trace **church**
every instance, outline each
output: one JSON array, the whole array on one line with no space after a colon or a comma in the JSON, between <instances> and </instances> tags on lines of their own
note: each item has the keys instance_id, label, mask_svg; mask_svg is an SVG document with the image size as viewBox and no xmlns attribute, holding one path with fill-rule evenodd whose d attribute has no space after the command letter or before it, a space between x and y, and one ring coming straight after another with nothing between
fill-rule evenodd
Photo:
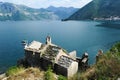
<instances>
[{"instance_id":1,"label":"church","mask_svg":"<svg viewBox=\"0 0 120 80\"><path fill-rule=\"evenodd\" d=\"M38 41L32 41L32 42L28 44L27 42L24 47L25 55L24 59L27 64L32 67L39 67L45 70L47 70L50 65L51 67L56 74L61 75L68 77L72 77L73 75L77 73L78 69L78 63L76 59L76 51L73 51L69 53L64 49L52 43L51 38L52 37L48 36L46 38L46 43L42 43Z\"/></svg>"}]
</instances>

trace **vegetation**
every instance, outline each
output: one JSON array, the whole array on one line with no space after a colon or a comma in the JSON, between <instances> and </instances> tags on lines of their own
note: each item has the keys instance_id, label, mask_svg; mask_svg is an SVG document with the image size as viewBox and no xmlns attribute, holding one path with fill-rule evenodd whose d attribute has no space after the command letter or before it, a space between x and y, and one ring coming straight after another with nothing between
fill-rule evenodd
<instances>
[{"instance_id":1,"label":"vegetation","mask_svg":"<svg viewBox=\"0 0 120 80\"><path fill-rule=\"evenodd\" d=\"M7 77L8 76L13 75L15 75L25 70L23 67L11 66L13 67L10 67L6 72Z\"/></svg>"},{"instance_id":2,"label":"vegetation","mask_svg":"<svg viewBox=\"0 0 120 80\"><path fill-rule=\"evenodd\" d=\"M45 80L56 80L52 71L51 67L49 67L47 71L45 73Z\"/></svg>"},{"instance_id":3,"label":"vegetation","mask_svg":"<svg viewBox=\"0 0 120 80\"><path fill-rule=\"evenodd\" d=\"M58 80L67 80L67 78L61 75L59 75Z\"/></svg>"},{"instance_id":4,"label":"vegetation","mask_svg":"<svg viewBox=\"0 0 120 80\"><path fill-rule=\"evenodd\" d=\"M94 79L101 80L117 80L120 76L120 43L118 43L114 45L107 53L100 56L99 55L99 59L98 62L89 69L81 74L80 77L81 80L86 80L84 79L89 80L87 79L92 80L96 80Z\"/></svg>"},{"instance_id":5,"label":"vegetation","mask_svg":"<svg viewBox=\"0 0 120 80\"><path fill-rule=\"evenodd\" d=\"M31 68L23 69L25 70L21 72L14 75L9 75L7 79L8 80L43 80L44 78L44 71L43 71L38 68L34 68L30 67Z\"/></svg>"},{"instance_id":6,"label":"vegetation","mask_svg":"<svg viewBox=\"0 0 120 80\"><path fill-rule=\"evenodd\" d=\"M112 55L108 53L106 56L105 54L101 60L98 60L100 61L96 64L95 68L96 66L96 69L95 73L97 74L94 74L95 77L99 79L100 79L104 80L102 79L106 80L110 79L115 80L117 80L118 77L120 77L120 61ZM107 56L108 54L109 56L110 57Z\"/></svg>"}]
</instances>

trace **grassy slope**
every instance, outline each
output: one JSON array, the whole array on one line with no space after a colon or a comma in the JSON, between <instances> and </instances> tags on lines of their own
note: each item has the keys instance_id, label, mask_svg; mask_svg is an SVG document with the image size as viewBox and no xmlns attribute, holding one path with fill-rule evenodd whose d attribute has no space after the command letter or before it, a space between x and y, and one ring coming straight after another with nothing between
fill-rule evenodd
<instances>
[{"instance_id":1,"label":"grassy slope","mask_svg":"<svg viewBox=\"0 0 120 80\"><path fill-rule=\"evenodd\" d=\"M37 68L33 68L31 67L26 69L21 67L17 67L15 66L13 67L12 67L9 69L8 70L6 73L6 76L5 76L1 78L0 79L1 80L44 80L44 76L45 72Z\"/></svg>"},{"instance_id":2,"label":"grassy slope","mask_svg":"<svg viewBox=\"0 0 120 80\"><path fill-rule=\"evenodd\" d=\"M80 77L81 80L89 80L87 79L92 80L96 80L94 79L101 80L118 80L116 79L120 78L120 43L115 44L106 54L104 54L101 56L100 57L98 62L85 72L82 73Z\"/></svg>"}]
</instances>

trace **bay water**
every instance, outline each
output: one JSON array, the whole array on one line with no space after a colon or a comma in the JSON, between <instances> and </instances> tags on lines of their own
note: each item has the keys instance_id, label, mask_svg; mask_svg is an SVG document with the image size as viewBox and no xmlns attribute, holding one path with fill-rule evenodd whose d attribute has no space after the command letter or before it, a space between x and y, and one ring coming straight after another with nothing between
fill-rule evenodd
<instances>
[{"instance_id":1,"label":"bay water","mask_svg":"<svg viewBox=\"0 0 120 80\"><path fill-rule=\"evenodd\" d=\"M84 52L87 52L89 55L89 64L93 64L95 61L95 57L99 49L102 49L103 51L107 51L115 42L120 41L120 29L105 27L100 26L102 27L95 26L101 23L97 22L91 21L68 21L64 22L58 21L8 21L4 22L0 22L0 73L1 73L11 66L16 65L17 60L24 57L24 52L22 44L21 46L21 41L25 39L29 41L27 42L31 42L33 40L39 41L43 43L45 43L46 37L48 35L50 35L52 39L52 43L53 43L62 47L65 49L69 52L76 50L77 52L77 56L80 57L81 57Z\"/></svg>"}]
</instances>

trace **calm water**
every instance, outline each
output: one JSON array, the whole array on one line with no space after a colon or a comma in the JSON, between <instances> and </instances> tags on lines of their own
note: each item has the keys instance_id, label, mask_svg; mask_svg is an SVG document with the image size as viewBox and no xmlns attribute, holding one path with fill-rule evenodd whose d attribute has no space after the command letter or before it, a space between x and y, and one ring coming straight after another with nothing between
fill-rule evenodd
<instances>
[{"instance_id":1,"label":"calm water","mask_svg":"<svg viewBox=\"0 0 120 80\"><path fill-rule=\"evenodd\" d=\"M23 46L22 48L21 42L23 39L27 39L30 43L32 40L36 40L45 43L45 39L48 34L50 34L52 38L52 42L64 48L69 51L76 50L79 57L86 51L88 52L90 57L89 62L92 63L93 63L98 50L101 49L106 50L115 42L120 40L120 29L109 28L103 27L99 27L95 26L100 23L97 22L93 22L89 21L88 22L82 21L69 21L65 22L57 21L21 21L19 22L0 22L0 72L1 72L7 69L9 66L17 64L16 63L16 62L18 59L23 57L24 55Z\"/></svg>"}]
</instances>

